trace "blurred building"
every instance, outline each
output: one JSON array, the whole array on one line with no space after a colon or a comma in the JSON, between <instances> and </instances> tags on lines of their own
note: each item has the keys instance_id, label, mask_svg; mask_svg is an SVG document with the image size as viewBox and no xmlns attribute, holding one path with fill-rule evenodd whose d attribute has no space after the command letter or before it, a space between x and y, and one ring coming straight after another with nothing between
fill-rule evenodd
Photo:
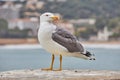
<instances>
[{"instance_id":1,"label":"blurred building","mask_svg":"<svg viewBox=\"0 0 120 80\"><path fill-rule=\"evenodd\" d=\"M72 22L71 23L79 25L84 24L88 24L92 25L95 24L96 20L94 19L73 19L68 21Z\"/></svg>"},{"instance_id":2,"label":"blurred building","mask_svg":"<svg viewBox=\"0 0 120 80\"><path fill-rule=\"evenodd\" d=\"M110 31L109 31L106 25L103 29L104 30L99 30L97 34L98 35L94 35L90 36L90 39L88 40L97 41L108 41L109 40L109 36L110 36L114 33Z\"/></svg>"},{"instance_id":3,"label":"blurred building","mask_svg":"<svg viewBox=\"0 0 120 80\"><path fill-rule=\"evenodd\" d=\"M22 6L22 4L13 4L13 2L11 2L7 1L6 3L5 1L5 4L0 6L0 18L6 19L8 21L12 19L20 18L19 17L19 13L20 9Z\"/></svg>"},{"instance_id":4,"label":"blurred building","mask_svg":"<svg viewBox=\"0 0 120 80\"><path fill-rule=\"evenodd\" d=\"M0 18L2 18L8 21L8 29L13 29L18 28L20 30L28 29L30 30L28 34L33 35L31 36L36 36L37 34L37 28L39 23L38 18L40 15L39 13L35 12L31 13L33 15L30 15L30 17L26 18L20 18L21 13L22 15L21 8L23 8L23 4L21 2L21 1L23 2L25 1L23 0L22 0L19 2L15 3L15 1L3 1L5 2L1 4L0 7ZM36 4L35 7L35 11L36 11L36 7L39 8L41 8L44 3L41 2L37 0L28 0L25 2L26 4L25 8L28 9L34 9L34 4ZM26 14L24 15L29 16L29 11L28 13L26 10L23 14Z\"/></svg>"},{"instance_id":5,"label":"blurred building","mask_svg":"<svg viewBox=\"0 0 120 80\"><path fill-rule=\"evenodd\" d=\"M97 38L99 41L108 41L109 40L109 36L112 35L112 32L108 31L108 29L106 25L102 31L98 31Z\"/></svg>"},{"instance_id":6,"label":"blurred building","mask_svg":"<svg viewBox=\"0 0 120 80\"><path fill-rule=\"evenodd\" d=\"M32 30L31 31L31 34L34 36L38 35L37 34L37 30L39 26L39 24L38 20L34 19L29 19L25 18L27 19L16 19L9 21L8 26L9 29L13 29L17 28L21 30L28 29Z\"/></svg>"},{"instance_id":7,"label":"blurred building","mask_svg":"<svg viewBox=\"0 0 120 80\"><path fill-rule=\"evenodd\" d=\"M46 2L35 0L27 0L25 6L23 10L22 8L22 12L21 10L22 13L21 15L22 17L23 18L27 18L25 17L29 18L34 17L39 18L40 14L39 10L43 8L45 3Z\"/></svg>"}]
</instances>

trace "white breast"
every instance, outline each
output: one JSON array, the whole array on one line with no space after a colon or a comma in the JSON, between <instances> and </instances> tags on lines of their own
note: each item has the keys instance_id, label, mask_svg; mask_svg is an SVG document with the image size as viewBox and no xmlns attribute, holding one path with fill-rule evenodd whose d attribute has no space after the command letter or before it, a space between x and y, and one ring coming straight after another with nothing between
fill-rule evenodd
<instances>
[{"instance_id":1,"label":"white breast","mask_svg":"<svg viewBox=\"0 0 120 80\"><path fill-rule=\"evenodd\" d=\"M53 54L60 55L58 54L63 54L64 55L65 53L65 56L68 51L66 48L60 45L54 41L53 41L51 37L52 37L52 33L55 31L56 27L55 25L46 23L44 23L40 25L40 28L38 32L38 39L42 47L48 51L49 52Z\"/></svg>"}]
</instances>

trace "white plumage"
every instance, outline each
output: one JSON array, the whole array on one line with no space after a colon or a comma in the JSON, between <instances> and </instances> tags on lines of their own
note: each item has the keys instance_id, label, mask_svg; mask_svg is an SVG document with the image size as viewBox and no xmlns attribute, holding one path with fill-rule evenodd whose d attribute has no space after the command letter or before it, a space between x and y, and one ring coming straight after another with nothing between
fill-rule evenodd
<instances>
[{"instance_id":1,"label":"white plumage","mask_svg":"<svg viewBox=\"0 0 120 80\"><path fill-rule=\"evenodd\" d=\"M63 53L65 53L69 52L68 51L66 48L60 45L54 41L53 41L51 37L52 37L52 33L55 31L56 27L56 26L51 23L46 22L42 22L40 26L40 28L38 32L38 38L40 42L41 46L49 52L53 54L58 55L62 54L63 56L63 54L66 55L66 54Z\"/></svg>"},{"instance_id":2,"label":"white plumage","mask_svg":"<svg viewBox=\"0 0 120 80\"><path fill-rule=\"evenodd\" d=\"M71 52L64 46L60 44L54 40L52 38L54 32L55 34L57 27L53 22L53 21L58 20L58 16L57 18L54 14L50 13L45 13L41 15L40 18L40 25L38 33L38 39L40 43L40 44L44 49L52 54L54 55L52 56L56 55L60 55L63 56L61 55L67 56L71 56L78 57L86 59L94 59L90 56L83 55L86 53L82 54L79 52ZM51 67L46 70L52 70L53 68L53 66L51 66ZM51 61L54 62L54 59ZM53 65L52 62L51 65ZM58 69L61 70L61 69L62 68ZM72 46L71 44L70 46ZM68 34L69 36L69 33ZM84 51L85 53L85 50Z\"/></svg>"}]
</instances>

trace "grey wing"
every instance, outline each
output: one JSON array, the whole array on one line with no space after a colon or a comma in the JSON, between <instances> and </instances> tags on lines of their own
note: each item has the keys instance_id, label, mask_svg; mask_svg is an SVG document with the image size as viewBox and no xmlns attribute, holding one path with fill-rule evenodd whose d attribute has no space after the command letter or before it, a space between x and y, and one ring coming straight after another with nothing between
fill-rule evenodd
<instances>
[{"instance_id":1,"label":"grey wing","mask_svg":"<svg viewBox=\"0 0 120 80\"><path fill-rule=\"evenodd\" d=\"M75 36L74 36L69 32L68 31L61 28L57 28L56 30L52 35L52 39L59 44L65 47L65 49L66 47L68 51L71 52L84 52L84 48L83 47L78 41Z\"/></svg>"}]
</instances>

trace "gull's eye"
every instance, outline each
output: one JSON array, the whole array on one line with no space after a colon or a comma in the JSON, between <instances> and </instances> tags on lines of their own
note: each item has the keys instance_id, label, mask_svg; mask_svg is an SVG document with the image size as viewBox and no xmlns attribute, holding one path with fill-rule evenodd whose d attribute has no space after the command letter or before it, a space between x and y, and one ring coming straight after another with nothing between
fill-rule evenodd
<instances>
[{"instance_id":1,"label":"gull's eye","mask_svg":"<svg viewBox=\"0 0 120 80\"><path fill-rule=\"evenodd\" d=\"M47 13L46 16L49 16Z\"/></svg>"}]
</instances>

